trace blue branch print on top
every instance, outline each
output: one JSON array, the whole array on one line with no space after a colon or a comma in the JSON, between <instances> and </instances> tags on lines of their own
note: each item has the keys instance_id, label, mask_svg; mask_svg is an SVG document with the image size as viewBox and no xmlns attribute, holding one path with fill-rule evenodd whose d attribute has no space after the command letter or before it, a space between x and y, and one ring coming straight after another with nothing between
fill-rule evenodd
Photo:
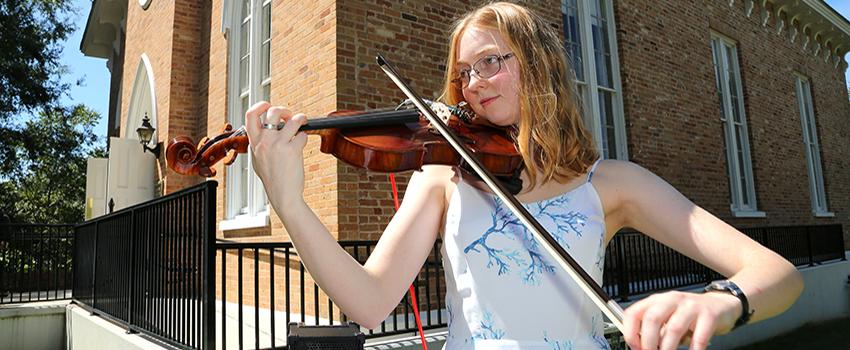
<instances>
[{"instance_id":1,"label":"blue branch print on top","mask_svg":"<svg viewBox=\"0 0 850 350\"><path fill-rule=\"evenodd\" d=\"M488 261L486 268L497 267L497 275L503 275L511 271L512 266L523 269L520 273L524 283L538 286L543 273L554 273L555 267L546 260L540 250L539 244L530 231L513 214L503 203L499 198L494 196L494 205L495 209L491 216L491 226L478 238L465 247L463 251L466 255L471 252L486 253ZM550 221L554 229L549 232L559 244L569 250L570 246L566 239L571 236L581 237L582 233L581 229L587 224L587 215L574 211L561 213L553 209L565 207L570 198L564 194L555 198L534 203L526 206L530 213L542 223ZM519 238L527 256L527 260L523 258L519 250L508 247L495 247L488 244L488 240L493 234L515 241Z\"/></svg>"},{"instance_id":2,"label":"blue branch print on top","mask_svg":"<svg viewBox=\"0 0 850 350\"><path fill-rule=\"evenodd\" d=\"M598 324L601 323L600 316L594 315L591 321L591 331L590 336L593 341L600 349L605 350L609 350L610 346L608 340L604 336L599 334L598 330L604 326Z\"/></svg>"},{"instance_id":3,"label":"blue branch print on top","mask_svg":"<svg viewBox=\"0 0 850 350\"><path fill-rule=\"evenodd\" d=\"M573 350L573 343L571 340L561 341L550 339L549 340L548 333L544 332L544 338L543 338L546 343L550 345L553 350Z\"/></svg>"},{"instance_id":4,"label":"blue branch print on top","mask_svg":"<svg viewBox=\"0 0 850 350\"><path fill-rule=\"evenodd\" d=\"M603 272L604 268L604 266L605 250L603 246L604 242L604 237L605 237L604 233L599 237L598 252L597 258L595 262L595 265L599 272Z\"/></svg>"},{"instance_id":5,"label":"blue branch print on top","mask_svg":"<svg viewBox=\"0 0 850 350\"><path fill-rule=\"evenodd\" d=\"M498 276L506 273L510 271L509 262L513 262L516 266L521 266L526 263L520 256L519 252L515 250L506 250L492 248L487 244L487 240L491 234L500 234L512 240L516 240L514 236L510 234L509 227L512 226L523 229L523 225L518 218L513 217L505 207L499 205L500 201L497 201L496 209L491 216L491 227L480 237L464 248L464 253L468 254L470 251L481 252L478 248L479 245L487 254L488 258L487 269L497 265L498 267Z\"/></svg>"},{"instance_id":6,"label":"blue branch print on top","mask_svg":"<svg viewBox=\"0 0 850 350\"><path fill-rule=\"evenodd\" d=\"M505 335L505 331L496 327L495 328L493 317L489 311L485 311L483 315L483 319L480 323L479 329L474 332L472 338L477 340L494 339L501 339Z\"/></svg>"}]
</instances>

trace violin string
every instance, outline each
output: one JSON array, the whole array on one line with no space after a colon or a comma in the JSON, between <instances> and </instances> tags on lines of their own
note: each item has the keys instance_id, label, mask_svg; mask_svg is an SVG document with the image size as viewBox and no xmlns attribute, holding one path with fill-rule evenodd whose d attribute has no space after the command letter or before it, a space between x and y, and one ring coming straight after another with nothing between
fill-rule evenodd
<instances>
[{"instance_id":1,"label":"violin string","mask_svg":"<svg viewBox=\"0 0 850 350\"><path fill-rule=\"evenodd\" d=\"M462 108L461 105L455 106L450 105L446 105L452 113L459 117L466 119L467 118L471 119L475 117L474 112L468 111ZM233 137L247 135L247 128L243 124L228 137ZM281 121L277 125L276 130L280 130L284 127L286 123ZM375 112L388 111L393 109L387 108L383 109L376 109L369 112ZM315 118L306 118L309 120Z\"/></svg>"}]
</instances>

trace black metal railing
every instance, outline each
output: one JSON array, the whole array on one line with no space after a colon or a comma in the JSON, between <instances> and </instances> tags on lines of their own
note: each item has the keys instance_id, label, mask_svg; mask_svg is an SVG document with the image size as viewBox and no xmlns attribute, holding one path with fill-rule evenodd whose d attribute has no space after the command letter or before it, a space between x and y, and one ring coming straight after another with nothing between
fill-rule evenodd
<instances>
[{"instance_id":1,"label":"black metal railing","mask_svg":"<svg viewBox=\"0 0 850 350\"><path fill-rule=\"evenodd\" d=\"M69 299L71 294L73 229L73 224L30 224L6 223L0 225L0 304Z\"/></svg>"},{"instance_id":2,"label":"black metal railing","mask_svg":"<svg viewBox=\"0 0 850 350\"><path fill-rule=\"evenodd\" d=\"M97 314L125 326L132 332L140 332L175 346L210 349L215 348L215 323L210 321L214 312L214 261L215 213L215 181L208 182L83 223L75 227L74 260L76 264L73 287L74 300Z\"/></svg>"},{"instance_id":3,"label":"black metal railing","mask_svg":"<svg viewBox=\"0 0 850 350\"><path fill-rule=\"evenodd\" d=\"M653 292L705 284L714 279L719 279L721 275L650 238L637 232L619 232L607 246L603 279L603 289L616 300L627 301L631 297ZM845 259L842 224L829 225L745 228L740 230L756 241L779 254L797 266L814 265L831 260Z\"/></svg>"},{"instance_id":4,"label":"black metal railing","mask_svg":"<svg viewBox=\"0 0 850 350\"><path fill-rule=\"evenodd\" d=\"M307 279L306 270L291 242L238 243L234 242L218 242L216 246L220 278L219 313L221 331L219 341L224 350L230 345L241 349L246 345L261 348L285 346L286 326L291 322L302 322L309 325L332 324L339 321L347 321L347 317L334 307L333 301L313 282ZM447 326L441 311L445 291L438 240L413 284L424 330ZM417 330L413 316L414 311L412 297L408 291L387 320L381 323L380 328L364 330L369 338L413 332ZM377 241L339 241L340 245L361 264L366 261ZM284 289L279 294L275 292L280 288ZM247 334L246 328L254 333ZM235 289L235 295L229 294ZM263 279L259 274L262 269Z\"/></svg>"},{"instance_id":5,"label":"black metal railing","mask_svg":"<svg viewBox=\"0 0 850 350\"><path fill-rule=\"evenodd\" d=\"M309 276L291 242L215 242L215 181L204 184L78 225L75 229L75 266L73 294L75 300L134 331L139 331L176 346L204 349L222 348L285 348L287 325L294 321L310 324L334 324L348 319ZM614 298L625 301L632 297L658 291L703 284L720 275L641 234L622 231L607 246L603 288ZM844 258L843 231L841 225L745 228L746 234L799 266ZM437 242L414 283L418 306L425 330L447 326L444 311L445 283L439 251L441 242ZM369 338L415 332L412 298L407 293L387 320L374 330L364 330ZM377 241L343 241L339 243L357 262L365 263ZM618 343L618 333L606 333L612 344Z\"/></svg>"}]
</instances>

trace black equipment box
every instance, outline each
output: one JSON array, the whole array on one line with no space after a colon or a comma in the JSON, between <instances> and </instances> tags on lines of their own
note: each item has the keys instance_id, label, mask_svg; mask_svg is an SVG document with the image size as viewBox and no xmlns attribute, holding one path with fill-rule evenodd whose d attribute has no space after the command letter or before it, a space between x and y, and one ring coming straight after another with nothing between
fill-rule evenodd
<instances>
[{"instance_id":1,"label":"black equipment box","mask_svg":"<svg viewBox=\"0 0 850 350\"><path fill-rule=\"evenodd\" d=\"M300 322L291 322L288 326L288 332L287 345L289 350L364 350L365 336L356 324L344 322L342 325L327 325L313 326L305 325Z\"/></svg>"}]
</instances>

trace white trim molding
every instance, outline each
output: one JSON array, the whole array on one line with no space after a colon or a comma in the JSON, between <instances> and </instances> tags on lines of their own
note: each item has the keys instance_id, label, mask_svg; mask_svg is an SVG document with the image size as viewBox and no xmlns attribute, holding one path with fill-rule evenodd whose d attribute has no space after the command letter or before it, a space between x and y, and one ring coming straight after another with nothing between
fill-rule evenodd
<instances>
[{"instance_id":1,"label":"white trim molding","mask_svg":"<svg viewBox=\"0 0 850 350\"><path fill-rule=\"evenodd\" d=\"M244 0L242 1L225 1L230 21L226 27L229 54L228 83L228 121L236 129L244 124L244 115L248 108L255 103L270 98L271 81L270 65L271 35L271 0ZM248 154L238 157L228 169L226 177L225 212L221 230L254 227L258 225L268 225L269 206L263 186L253 169L250 149Z\"/></svg>"},{"instance_id":2,"label":"white trim molding","mask_svg":"<svg viewBox=\"0 0 850 350\"><path fill-rule=\"evenodd\" d=\"M270 222L268 211L264 211L255 215L239 215L231 219L223 220L219 221L219 230L224 231L264 227L269 226Z\"/></svg>"},{"instance_id":3,"label":"white trim molding","mask_svg":"<svg viewBox=\"0 0 850 350\"><path fill-rule=\"evenodd\" d=\"M152 126L157 129L150 141L149 146L154 145L158 142L158 134L161 129L157 123L157 114L155 80L151 63L149 58L146 53L142 53L139 60L133 85L131 92L127 116L127 123L124 130L124 138L133 139L139 139L135 129L141 126L144 115L147 115Z\"/></svg>"},{"instance_id":4,"label":"white trim molding","mask_svg":"<svg viewBox=\"0 0 850 350\"><path fill-rule=\"evenodd\" d=\"M758 212L749 140L748 126L744 103L743 88L738 61L737 42L719 33L711 31L711 50L716 80L716 90L720 100L721 120L724 137L731 198L730 209L735 217L763 217L764 213Z\"/></svg>"},{"instance_id":5,"label":"white trim molding","mask_svg":"<svg viewBox=\"0 0 850 350\"><path fill-rule=\"evenodd\" d=\"M628 160L622 92L616 33L616 23L613 11L613 0L562 0L561 4L566 52L571 60L570 64L575 73L576 98L580 103L585 124L592 133L597 145L597 149L603 158Z\"/></svg>"},{"instance_id":6,"label":"white trim molding","mask_svg":"<svg viewBox=\"0 0 850 350\"><path fill-rule=\"evenodd\" d=\"M816 216L828 216L827 199L820 150L819 140L811 93L811 83L809 78L802 74L795 72L795 87L796 97L801 124L802 143L805 150L812 213Z\"/></svg>"}]
</instances>

